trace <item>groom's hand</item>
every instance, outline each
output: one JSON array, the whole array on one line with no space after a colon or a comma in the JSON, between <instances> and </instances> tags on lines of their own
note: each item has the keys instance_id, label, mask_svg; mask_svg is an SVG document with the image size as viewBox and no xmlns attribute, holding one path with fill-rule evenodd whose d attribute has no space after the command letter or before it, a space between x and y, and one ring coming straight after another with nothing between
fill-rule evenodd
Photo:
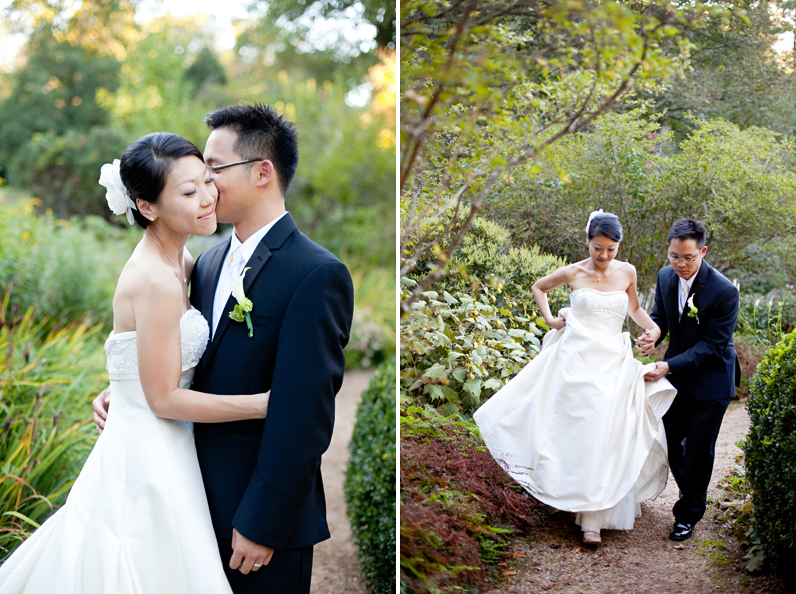
<instances>
[{"instance_id":1,"label":"groom's hand","mask_svg":"<svg viewBox=\"0 0 796 594\"><path fill-rule=\"evenodd\" d=\"M636 339L635 338L636 345L642 352L644 355L649 356L654 352L655 348L655 344L656 340L654 336L649 330L645 330L645 332Z\"/></svg>"},{"instance_id":2,"label":"groom's hand","mask_svg":"<svg viewBox=\"0 0 796 594\"><path fill-rule=\"evenodd\" d=\"M239 569L241 573L245 575L252 571L257 571L261 566L268 565L274 552L273 548L258 544L248 539L233 528L232 544L233 552L229 565L232 570Z\"/></svg>"},{"instance_id":3,"label":"groom's hand","mask_svg":"<svg viewBox=\"0 0 796 594\"><path fill-rule=\"evenodd\" d=\"M109 409L110 387L108 387L97 396L92 403L93 411L93 419L100 435L105 427L105 423L107 419L107 414Z\"/></svg>"},{"instance_id":4,"label":"groom's hand","mask_svg":"<svg viewBox=\"0 0 796 594\"><path fill-rule=\"evenodd\" d=\"M669 366L667 362L663 361L659 361L655 363L655 370L647 373L643 376L646 381L656 381L666 376L669 372Z\"/></svg>"}]
</instances>

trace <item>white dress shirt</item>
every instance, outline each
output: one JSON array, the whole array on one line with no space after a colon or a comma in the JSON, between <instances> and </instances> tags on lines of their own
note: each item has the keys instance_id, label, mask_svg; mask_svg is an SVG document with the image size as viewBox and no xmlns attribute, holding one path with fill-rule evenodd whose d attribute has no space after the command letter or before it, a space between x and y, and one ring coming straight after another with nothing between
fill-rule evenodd
<instances>
[{"instance_id":1,"label":"white dress shirt","mask_svg":"<svg viewBox=\"0 0 796 594\"><path fill-rule=\"evenodd\" d=\"M686 280L678 276L679 282L678 307L680 316L681 318L688 299L688 296L699 271L699 268L690 279Z\"/></svg>"},{"instance_id":2,"label":"white dress shirt","mask_svg":"<svg viewBox=\"0 0 796 594\"><path fill-rule=\"evenodd\" d=\"M212 336L213 338L222 315L229 315L224 310L230 297L234 282L242 273L246 264L254 252L257 246L272 227L287 214L286 212L281 215L261 228L249 237L245 242L241 243L233 230L230 247L225 255L214 298ZM232 255L232 261L230 264L230 255Z\"/></svg>"}]
</instances>

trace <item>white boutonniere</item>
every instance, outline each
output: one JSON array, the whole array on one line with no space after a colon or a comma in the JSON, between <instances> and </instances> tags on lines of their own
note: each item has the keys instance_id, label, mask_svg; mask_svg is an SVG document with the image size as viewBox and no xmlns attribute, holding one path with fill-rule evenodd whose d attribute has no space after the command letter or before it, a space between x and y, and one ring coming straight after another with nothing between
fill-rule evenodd
<instances>
[{"instance_id":1,"label":"white boutonniere","mask_svg":"<svg viewBox=\"0 0 796 594\"><path fill-rule=\"evenodd\" d=\"M248 337L253 338L253 327L250 314L253 308L253 303L245 295L243 288L243 282L246 271L251 268L247 266L233 284L232 292L232 296L236 299L237 303L234 308L229 314L230 318L234 321L246 323L248 330Z\"/></svg>"},{"instance_id":2,"label":"white boutonniere","mask_svg":"<svg viewBox=\"0 0 796 594\"><path fill-rule=\"evenodd\" d=\"M687 305L689 306L689 310L688 317L695 318L698 325L699 324L698 309L694 304L694 299L695 295L692 294L688 300Z\"/></svg>"}]
</instances>

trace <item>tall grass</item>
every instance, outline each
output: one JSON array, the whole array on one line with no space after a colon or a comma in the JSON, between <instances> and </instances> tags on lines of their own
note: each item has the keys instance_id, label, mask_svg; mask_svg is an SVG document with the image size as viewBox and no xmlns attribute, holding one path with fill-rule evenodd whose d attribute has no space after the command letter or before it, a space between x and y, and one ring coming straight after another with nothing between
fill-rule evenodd
<instances>
[{"instance_id":1,"label":"tall grass","mask_svg":"<svg viewBox=\"0 0 796 594\"><path fill-rule=\"evenodd\" d=\"M9 305L11 293L7 291L0 307L0 426L2 430L0 441L0 560L8 555L63 503L96 438L96 433L90 419L90 401L107 383L101 337L102 324L91 326L84 323L59 324L44 316L36 318L33 306L20 316L15 305Z\"/></svg>"}]
</instances>

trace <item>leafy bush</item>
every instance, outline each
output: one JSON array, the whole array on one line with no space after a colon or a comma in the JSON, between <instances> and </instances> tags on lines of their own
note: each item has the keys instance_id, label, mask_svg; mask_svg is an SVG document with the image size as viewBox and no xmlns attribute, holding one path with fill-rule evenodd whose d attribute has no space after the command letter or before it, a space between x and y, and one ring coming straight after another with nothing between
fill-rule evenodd
<instances>
[{"instance_id":1,"label":"leafy bush","mask_svg":"<svg viewBox=\"0 0 796 594\"><path fill-rule=\"evenodd\" d=\"M11 166L19 172L14 181L18 186L27 188L42 201L44 206L52 209L60 217L64 219L76 214L82 215L93 214L110 220L115 217L107 207L104 188L97 183L102 165L118 158L133 138L124 137L123 132L112 126L96 126L87 130L75 129L59 134L52 130L32 135L11 162Z\"/></svg>"},{"instance_id":2,"label":"leafy bush","mask_svg":"<svg viewBox=\"0 0 796 594\"><path fill-rule=\"evenodd\" d=\"M586 132L565 136L546 150L542 159L517 168L495 188L486 204L485 214L512 231L514 241L541 246L542 250L574 261L585 257L585 225L590 211L601 208L619 215L626 233L619 254L637 268L639 288L646 293L654 284L657 271L666 264L667 233L674 219L691 215L706 224L709 263L725 274L729 269L746 283L762 287L782 286L784 277L792 281L796 272L793 255L796 244L796 180L792 140L769 130L751 127L743 129L721 119L693 121L698 126L685 141L676 146L670 134L656 121L661 115L635 110L624 113L610 113L595 120Z\"/></svg>"},{"instance_id":3,"label":"leafy bush","mask_svg":"<svg viewBox=\"0 0 796 594\"><path fill-rule=\"evenodd\" d=\"M13 287L10 302L24 312L33 303L40 314L55 319L67 318L76 321L91 312L109 326L112 321L112 299L119 274L141 235L140 230L122 230L97 217L88 217L84 219L58 220L52 214L34 215L34 207L40 203L36 198L9 204L0 202L0 287Z\"/></svg>"},{"instance_id":4,"label":"leafy bush","mask_svg":"<svg viewBox=\"0 0 796 594\"><path fill-rule=\"evenodd\" d=\"M792 586L796 585L796 344L796 332L791 332L772 348L760 364L752 381L747 407L751 420L751 428L743 446L746 458L747 477L753 488L752 498L757 531L763 544L765 553Z\"/></svg>"},{"instance_id":5,"label":"leafy bush","mask_svg":"<svg viewBox=\"0 0 796 594\"><path fill-rule=\"evenodd\" d=\"M460 247L454 254L442 277L433 287L436 291L460 292L467 293L476 292L485 285L500 286L502 290L494 293L496 306L517 312L526 317L537 310L531 289L534 282L564 265L565 261L557 257L541 253L537 246L516 248L512 246L511 233L496 223L481 217L476 217ZM567 304L569 291L565 286L546 294L553 314ZM418 267L411 277L415 280L426 276L432 265L432 255L427 255L418 262ZM458 230L461 220L452 227L451 238ZM447 250L449 246L444 243L439 248Z\"/></svg>"},{"instance_id":6,"label":"leafy bush","mask_svg":"<svg viewBox=\"0 0 796 594\"><path fill-rule=\"evenodd\" d=\"M344 491L349 517L361 567L366 581L374 594L395 593L395 520L396 512L395 491L396 487L395 412L395 361L385 361L371 380L357 411L356 422L349 448L351 455L346 473Z\"/></svg>"},{"instance_id":7,"label":"leafy bush","mask_svg":"<svg viewBox=\"0 0 796 594\"><path fill-rule=\"evenodd\" d=\"M101 325L70 324L47 332L48 319L34 320L33 307L18 318L9 304L10 294L6 294L0 310L0 376L0 425L3 433L0 443L0 561L8 555L63 503L96 437L96 432L90 420L90 400L107 384L101 338Z\"/></svg>"},{"instance_id":8,"label":"leafy bush","mask_svg":"<svg viewBox=\"0 0 796 594\"><path fill-rule=\"evenodd\" d=\"M477 297L461 293L451 294L446 291L441 297L436 291L428 291L423 294L424 299L417 300L401 321L401 403L422 402L437 406L442 414L449 415L459 411L472 412L499 389L539 352L541 330L532 320L538 316L534 311L528 319L494 304L501 289L499 284L495 290L485 285ZM402 282L406 299L415 281L404 278Z\"/></svg>"},{"instance_id":9,"label":"leafy bush","mask_svg":"<svg viewBox=\"0 0 796 594\"><path fill-rule=\"evenodd\" d=\"M410 407L401 411L401 576L402 590L413 594L474 591L497 573L495 565L509 554L505 549L506 535L516 530L526 530L531 524L531 508L537 505L499 466L488 453L475 424L453 417L445 418L432 408Z\"/></svg>"}]
</instances>

